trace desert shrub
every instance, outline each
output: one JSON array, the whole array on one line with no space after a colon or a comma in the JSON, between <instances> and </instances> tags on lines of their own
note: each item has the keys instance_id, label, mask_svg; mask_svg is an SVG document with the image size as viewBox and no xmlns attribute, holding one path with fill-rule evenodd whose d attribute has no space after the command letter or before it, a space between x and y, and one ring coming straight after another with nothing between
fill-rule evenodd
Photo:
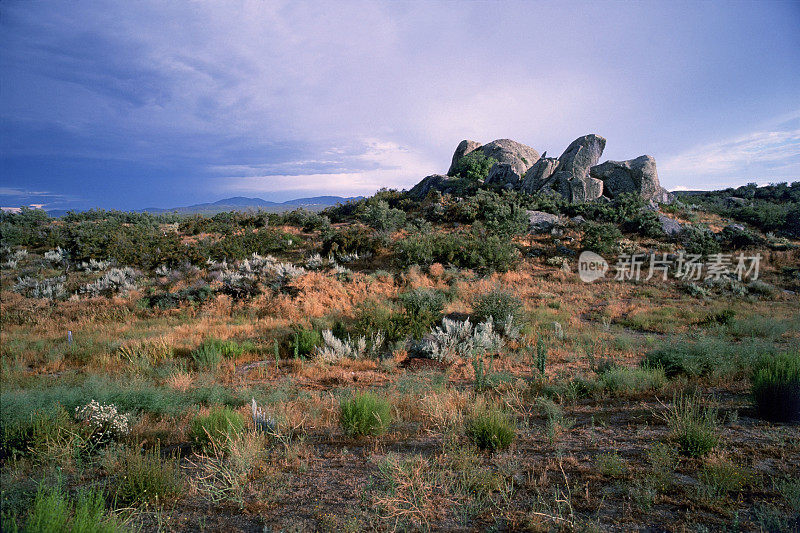
<instances>
[{"instance_id":1,"label":"desert shrub","mask_svg":"<svg viewBox=\"0 0 800 533\"><path fill-rule=\"evenodd\" d=\"M742 466L723 460L709 461L702 467L699 478L699 484L697 487L698 496L706 500L715 501L725 498L728 494L741 492L752 480Z\"/></svg>"},{"instance_id":2,"label":"desert shrub","mask_svg":"<svg viewBox=\"0 0 800 533\"><path fill-rule=\"evenodd\" d=\"M353 329L349 333L356 337L363 336L368 339L378 334L384 337L386 341L392 343L404 340L409 337L418 339L427 333L433 323L439 319L439 315L432 314L421 309L418 313L405 311L398 312L385 305L371 301L357 307ZM343 331L336 333L341 339L348 334Z\"/></svg>"},{"instance_id":3,"label":"desert shrub","mask_svg":"<svg viewBox=\"0 0 800 533\"><path fill-rule=\"evenodd\" d=\"M116 475L116 496L119 501L131 504L143 503L155 501L163 502L181 494L183 487L183 480L177 457L162 459L159 445L148 451L141 451L137 449L128 449L122 453L114 470Z\"/></svg>"},{"instance_id":4,"label":"desert shrub","mask_svg":"<svg viewBox=\"0 0 800 533\"><path fill-rule=\"evenodd\" d=\"M439 315L442 311L447 300L446 294L441 291L436 289L416 288L400 294L399 299L404 309L409 315L416 316L424 315L433 316Z\"/></svg>"},{"instance_id":5,"label":"desert shrub","mask_svg":"<svg viewBox=\"0 0 800 533\"><path fill-rule=\"evenodd\" d=\"M759 416L768 420L780 422L800 422L800 352L795 353L782 353L775 356L771 355L762 356L757 362L753 370L751 393Z\"/></svg>"},{"instance_id":6,"label":"desert shrub","mask_svg":"<svg viewBox=\"0 0 800 533\"><path fill-rule=\"evenodd\" d=\"M323 344L317 347L316 352L318 358L323 361L331 363L346 358L357 359L361 359L366 357L375 358L379 356L385 340L383 334L379 331L373 334L368 338L365 336L360 336L354 339L349 338L345 339L341 339L335 336L331 330L324 330L322 333Z\"/></svg>"},{"instance_id":7,"label":"desert shrub","mask_svg":"<svg viewBox=\"0 0 800 533\"><path fill-rule=\"evenodd\" d=\"M40 483L34 500L27 513L22 531L33 533L112 533L125 530L122 523L106 508L105 495L103 491L96 489L81 489L74 500L70 498L59 479L55 484ZM3 528L13 532L17 530L16 524L6 524L4 515Z\"/></svg>"},{"instance_id":8,"label":"desert shrub","mask_svg":"<svg viewBox=\"0 0 800 533\"><path fill-rule=\"evenodd\" d=\"M213 289L207 284L204 283L193 287L182 289L174 293L167 292L148 296L144 298L142 304L148 307L162 309L170 309L178 307L185 303L194 305L202 303L212 298L214 294Z\"/></svg>"},{"instance_id":9,"label":"desert shrub","mask_svg":"<svg viewBox=\"0 0 800 533\"><path fill-rule=\"evenodd\" d=\"M616 225L609 223L603 223L587 222L584 226L583 235L581 241L581 246L584 250L588 250L600 254L613 254L619 250L619 244L623 237Z\"/></svg>"},{"instance_id":10,"label":"desert shrub","mask_svg":"<svg viewBox=\"0 0 800 533\"><path fill-rule=\"evenodd\" d=\"M84 286L79 289L80 293L93 297L103 296L110 297L120 293L125 293L136 288L136 280L141 276L138 272L128 266L124 268L113 268L97 280Z\"/></svg>"},{"instance_id":11,"label":"desert shrub","mask_svg":"<svg viewBox=\"0 0 800 533\"><path fill-rule=\"evenodd\" d=\"M679 445L681 454L692 457L701 457L707 455L719 442L719 425L716 408L707 405L702 396L696 393L690 395L682 393L673 397L673 401L664 417L666 422L670 429L672 439Z\"/></svg>"},{"instance_id":12,"label":"desert shrub","mask_svg":"<svg viewBox=\"0 0 800 533\"><path fill-rule=\"evenodd\" d=\"M415 346L415 350L425 357L441 362L449 363L459 357L472 357L491 352L498 352L503 344L502 338L495 332L492 319L473 327L469 320L461 322L444 318L441 327L434 327L431 331L429 336Z\"/></svg>"},{"instance_id":13,"label":"desert shrub","mask_svg":"<svg viewBox=\"0 0 800 533\"><path fill-rule=\"evenodd\" d=\"M613 394L620 394L659 390L666 384L667 380L666 376L662 368L645 368L615 367L601 374L598 378L598 382L601 387Z\"/></svg>"},{"instance_id":14,"label":"desert shrub","mask_svg":"<svg viewBox=\"0 0 800 533\"><path fill-rule=\"evenodd\" d=\"M379 435L385 432L391 421L391 406L388 400L380 397L370 392L364 392L340 401L340 412L339 421L346 435L352 437L372 435Z\"/></svg>"},{"instance_id":15,"label":"desert shrub","mask_svg":"<svg viewBox=\"0 0 800 533\"><path fill-rule=\"evenodd\" d=\"M669 378L682 374L691 377L732 377L742 374L758 357L763 352L775 354L777 348L771 343L754 339L746 339L738 344L719 339L704 337L694 340L677 337L657 348L646 353L642 363L645 368L662 368Z\"/></svg>"},{"instance_id":16,"label":"desert shrub","mask_svg":"<svg viewBox=\"0 0 800 533\"><path fill-rule=\"evenodd\" d=\"M130 416L119 412L116 406L112 404L107 405L101 404L93 399L91 402L81 407L76 408L75 413L75 418L81 423L89 429L88 439L96 445L101 445L121 438L128 434L130 430Z\"/></svg>"},{"instance_id":17,"label":"desert shrub","mask_svg":"<svg viewBox=\"0 0 800 533\"><path fill-rule=\"evenodd\" d=\"M245 420L241 414L226 407L219 407L212 409L207 415L199 414L191 421L190 437L191 441L197 446L205 449L210 447L212 441L225 442L227 439L234 438L243 431L245 424Z\"/></svg>"},{"instance_id":18,"label":"desert shrub","mask_svg":"<svg viewBox=\"0 0 800 533\"><path fill-rule=\"evenodd\" d=\"M695 226L685 226L679 236L680 241L687 253L705 256L711 255L719 252L720 248L716 235L707 228Z\"/></svg>"},{"instance_id":19,"label":"desert shrub","mask_svg":"<svg viewBox=\"0 0 800 533\"><path fill-rule=\"evenodd\" d=\"M501 450L509 447L515 438L516 428L514 423L509 415L497 408L477 408L466 420L466 433L468 437L478 448L492 451Z\"/></svg>"},{"instance_id":20,"label":"desert shrub","mask_svg":"<svg viewBox=\"0 0 800 533\"><path fill-rule=\"evenodd\" d=\"M413 265L428 266L434 263L451 264L460 268L469 268L484 271L506 271L513 267L519 259L519 252L508 236L482 233L474 228L472 232L461 232L449 234L437 233L410 237L396 241L395 250L397 263L402 267Z\"/></svg>"},{"instance_id":21,"label":"desert shrub","mask_svg":"<svg viewBox=\"0 0 800 533\"><path fill-rule=\"evenodd\" d=\"M474 196L456 204L459 211L456 215L464 222L470 222L474 220L480 220L488 232L492 234L513 235L523 233L528 229L529 221L526 210L518 203L517 198L513 193L504 192L502 196L493 191L485 190L479 190ZM472 220L468 220L472 212L476 213Z\"/></svg>"},{"instance_id":22,"label":"desert shrub","mask_svg":"<svg viewBox=\"0 0 800 533\"><path fill-rule=\"evenodd\" d=\"M30 298L48 299L53 301L66 299L67 295L66 284L67 276L61 276L40 280L27 276L19 279L13 287L13 291L24 295Z\"/></svg>"},{"instance_id":23,"label":"desert shrub","mask_svg":"<svg viewBox=\"0 0 800 533\"><path fill-rule=\"evenodd\" d=\"M332 229L322 235L322 254L338 257L345 254L358 254L362 255L375 253L379 250L381 243L373 229L360 224L355 224L339 229Z\"/></svg>"},{"instance_id":24,"label":"desert shrub","mask_svg":"<svg viewBox=\"0 0 800 533\"><path fill-rule=\"evenodd\" d=\"M751 231L743 227L734 225L730 225L725 227L721 233L720 237L727 247L738 249L755 246L763 243L763 239L759 237Z\"/></svg>"},{"instance_id":25,"label":"desert shrub","mask_svg":"<svg viewBox=\"0 0 800 533\"><path fill-rule=\"evenodd\" d=\"M4 397L2 415L0 419L0 459L13 458L30 455L37 455L47 448L51 443L63 441L65 435L75 433L75 427L67 412L60 406L46 408L38 408L26 413L19 413L11 402L6 402Z\"/></svg>"},{"instance_id":26,"label":"desert shrub","mask_svg":"<svg viewBox=\"0 0 800 533\"><path fill-rule=\"evenodd\" d=\"M293 351L299 356L306 356L311 354L324 342L321 334L318 330L311 328L298 327L295 330L293 337Z\"/></svg>"},{"instance_id":27,"label":"desert shrub","mask_svg":"<svg viewBox=\"0 0 800 533\"><path fill-rule=\"evenodd\" d=\"M499 328L505 328L507 324L519 324L521 321L523 305L521 299L506 291L500 290L494 290L477 298L474 304L474 310L473 314L477 322L486 322L490 317Z\"/></svg>"},{"instance_id":28,"label":"desert shrub","mask_svg":"<svg viewBox=\"0 0 800 533\"><path fill-rule=\"evenodd\" d=\"M485 180L488 176L490 168L498 161L496 159L486 156L482 150L474 150L461 158L453 169L450 175L454 177L458 177L470 182L476 182Z\"/></svg>"},{"instance_id":29,"label":"desert shrub","mask_svg":"<svg viewBox=\"0 0 800 533\"><path fill-rule=\"evenodd\" d=\"M232 340L221 340L213 338L208 338L198 347L192 351L191 356L198 368L203 369L213 369L218 367L224 359L233 359L254 348L251 343L238 343Z\"/></svg>"},{"instance_id":30,"label":"desert shrub","mask_svg":"<svg viewBox=\"0 0 800 533\"><path fill-rule=\"evenodd\" d=\"M367 225L379 231L392 231L404 225L406 220L406 213L398 209L391 208L387 202L380 200L378 202L369 202L360 218Z\"/></svg>"}]
</instances>

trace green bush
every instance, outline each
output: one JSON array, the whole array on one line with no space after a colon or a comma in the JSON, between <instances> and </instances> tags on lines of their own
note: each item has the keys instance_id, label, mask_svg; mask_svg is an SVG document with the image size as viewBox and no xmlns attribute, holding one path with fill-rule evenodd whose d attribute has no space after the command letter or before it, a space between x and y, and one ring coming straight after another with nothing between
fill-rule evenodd
<instances>
[{"instance_id":1,"label":"green bush","mask_svg":"<svg viewBox=\"0 0 800 533\"><path fill-rule=\"evenodd\" d=\"M489 234L474 227L472 232L442 233L414 236L399 240L395 246L396 261L401 268L413 265L428 266L435 262L484 271L506 271L515 266L519 259L519 252L507 235Z\"/></svg>"},{"instance_id":2,"label":"green bush","mask_svg":"<svg viewBox=\"0 0 800 533\"><path fill-rule=\"evenodd\" d=\"M439 315L442 311L447 300L447 296L441 291L436 289L416 288L400 294L399 299L407 314L414 316L427 315Z\"/></svg>"},{"instance_id":3,"label":"green bush","mask_svg":"<svg viewBox=\"0 0 800 533\"><path fill-rule=\"evenodd\" d=\"M622 234L615 224L607 223L603 223L587 222L584 226L584 230L581 242L581 247L585 250L591 251L600 254L611 254L616 253L619 249L620 243L623 237Z\"/></svg>"},{"instance_id":4,"label":"green bush","mask_svg":"<svg viewBox=\"0 0 800 533\"><path fill-rule=\"evenodd\" d=\"M201 369L211 369L218 368L223 359L233 359L254 348L251 343L238 343L232 340L221 340L213 338L207 338L199 347L192 351L191 355L197 367Z\"/></svg>"},{"instance_id":5,"label":"green bush","mask_svg":"<svg viewBox=\"0 0 800 533\"><path fill-rule=\"evenodd\" d=\"M7 411L15 407L3 401L3 415L0 419L0 459L11 458L36 454L47 447L50 443L62 441L67 435L74 433L76 428L69 415L64 409L57 405L53 408L45 409L36 409L26 415Z\"/></svg>"},{"instance_id":6,"label":"green bush","mask_svg":"<svg viewBox=\"0 0 800 533\"><path fill-rule=\"evenodd\" d=\"M466 433L469 439L481 449L493 451L508 448L515 438L516 427L514 423L508 415L499 409L495 408L483 408L475 411L468 419L466 423Z\"/></svg>"},{"instance_id":7,"label":"green bush","mask_svg":"<svg viewBox=\"0 0 800 533\"><path fill-rule=\"evenodd\" d=\"M198 415L192 420L190 432L190 439L197 446L205 449L210 446L212 440L218 443L225 443L229 438L234 438L243 431L245 425L245 421L242 415L232 409L225 407L213 408L207 415Z\"/></svg>"},{"instance_id":8,"label":"green bush","mask_svg":"<svg viewBox=\"0 0 800 533\"><path fill-rule=\"evenodd\" d=\"M800 422L800 352L796 353L783 353L776 356L768 355L762 356L757 362L753 371L751 392L759 416L768 420L779 422Z\"/></svg>"},{"instance_id":9,"label":"green bush","mask_svg":"<svg viewBox=\"0 0 800 533\"><path fill-rule=\"evenodd\" d=\"M317 329L300 327L295 329L293 340L294 349L299 356L307 356L312 354L318 346L322 345L322 335Z\"/></svg>"},{"instance_id":10,"label":"green bush","mask_svg":"<svg viewBox=\"0 0 800 533\"><path fill-rule=\"evenodd\" d=\"M157 501L162 502L180 495L183 490L183 478L177 457L162 459L160 447L156 447L148 451L129 449L122 454L116 472L116 496L119 501L129 504L142 503Z\"/></svg>"},{"instance_id":11,"label":"green bush","mask_svg":"<svg viewBox=\"0 0 800 533\"><path fill-rule=\"evenodd\" d=\"M386 201L381 200L369 203L361 216L361 220L369 226L379 231L392 231L404 225L406 221L406 213L398 209L391 208Z\"/></svg>"},{"instance_id":12,"label":"green bush","mask_svg":"<svg viewBox=\"0 0 800 533\"><path fill-rule=\"evenodd\" d=\"M616 367L609 370L603 373L598 377L598 381L601 387L613 394L638 393L638 392L658 390L662 388L666 383L667 379L663 369L659 368L646 369L642 368Z\"/></svg>"},{"instance_id":13,"label":"green bush","mask_svg":"<svg viewBox=\"0 0 800 533\"><path fill-rule=\"evenodd\" d=\"M702 457L708 454L719 442L719 425L716 408L704 405L705 401L700 395L696 393L689 395L682 393L673 397L672 405L664 416L670 429L673 440L679 444L681 454L692 457Z\"/></svg>"},{"instance_id":14,"label":"green bush","mask_svg":"<svg viewBox=\"0 0 800 533\"><path fill-rule=\"evenodd\" d=\"M461 158L453 169L450 175L454 177L458 177L470 182L476 182L485 180L488 176L490 168L498 161L496 159L486 156L482 150L474 150Z\"/></svg>"},{"instance_id":15,"label":"green bush","mask_svg":"<svg viewBox=\"0 0 800 533\"><path fill-rule=\"evenodd\" d=\"M391 421L391 407L388 400L369 392L365 392L340 401L340 423L346 435L352 437L383 434Z\"/></svg>"},{"instance_id":16,"label":"green bush","mask_svg":"<svg viewBox=\"0 0 800 533\"><path fill-rule=\"evenodd\" d=\"M682 374L691 377L704 377L727 378L743 374L763 352L776 353L775 344L755 339L746 339L739 343L708 337L702 337L693 341L679 336L667 341L665 345L647 353L641 364L646 368L662 368L669 378Z\"/></svg>"},{"instance_id":17,"label":"green bush","mask_svg":"<svg viewBox=\"0 0 800 533\"><path fill-rule=\"evenodd\" d=\"M720 245L715 234L706 228L695 226L685 226L681 232L680 237L680 241L687 253L692 254L697 254L706 256L720 252Z\"/></svg>"},{"instance_id":18,"label":"green bush","mask_svg":"<svg viewBox=\"0 0 800 533\"><path fill-rule=\"evenodd\" d=\"M506 291L500 290L495 290L478 297L475 302L473 314L476 322L482 322L487 320L491 317L499 330L510 324L518 325L521 321L523 304L521 299Z\"/></svg>"},{"instance_id":19,"label":"green bush","mask_svg":"<svg viewBox=\"0 0 800 533\"><path fill-rule=\"evenodd\" d=\"M112 533L126 530L112 513L106 509L105 495L101 490L91 489L83 489L78 492L76 500L72 501L60 481L48 486L44 481L40 483L33 503L28 511L23 531L27 533ZM4 515L3 530L17 531L16 520L6 522L8 517Z\"/></svg>"}]
</instances>

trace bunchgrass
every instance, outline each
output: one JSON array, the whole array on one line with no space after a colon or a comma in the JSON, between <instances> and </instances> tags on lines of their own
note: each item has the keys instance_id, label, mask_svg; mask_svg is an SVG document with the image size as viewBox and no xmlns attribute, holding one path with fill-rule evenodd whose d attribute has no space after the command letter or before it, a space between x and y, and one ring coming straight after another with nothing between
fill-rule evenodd
<instances>
[{"instance_id":1,"label":"bunchgrass","mask_svg":"<svg viewBox=\"0 0 800 533\"><path fill-rule=\"evenodd\" d=\"M619 395L659 390L667 383L667 378L662 368L648 368L614 367L603 373L598 378L598 384L605 390L614 395Z\"/></svg>"},{"instance_id":2,"label":"bunchgrass","mask_svg":"<svg viewBox=\"0 0 800 533\"><path fill-rule=\"evenodd\" d=\"M116 468L116 496L120 502L134 504L157 501L162 502L178 496L183 492L183 477L180 471L179 462L176 457L161 458L160 445L148 451L140 451L136 449L129 449L122 453Z\"/></svg>"},{"instance_id":3,"label":"bunchgrass","mask_svg":"<svg viewBox=\"0 0 800 533\"><path fill-rule=\"evenodd\" d=\"M373 435L379 435L385 432L391 420L391 406L389 401L370 392L364 392L340 401L340 413L339 420L345 434L350 437Z\"/></svg>"},{"instance_id":4,"label":"bunchgrass","mask_svg":"<svg viewBox=\"0 0 800 533\"><path fill-rule=\"evenodd\" d=\"M770 421L781 422L800 422L800 352L795 353L783 353L776 356L765 355L760 358L755 366L752 377L752 396L759 416Z\"/></svg>"},{"instance_id":5,"label":"bunchgrass","mask_svg":"<svg viewBox=\"0 0 800 533\"><path fill-rule=\"evenodd\" d=\"M99 489L84 489L79 491L74 501L69 496L60 481L49 486L44 482L40 483L38 491L25 519L22 531L29 533L112 533L124 530L123 524L106 507L105 494ZM4 524L4 526L15 530L18 524Z\"/></svg>"},{"instance_id":6,"label":"bunchgrass","mask_svg":"<svg viewBox=\"0 0 800 533\"><path fill-rule=\"evenodd\" d=\"M509 415L497 408L482 407L477 409L466 420L466 433L469 439L480 449L494 451L508 448L515 438L516 428L514 423Z\"/></svg>"},{"instance_id":7,"label":"bunchgrass","mask_svg":"<svg viewBox=\"0 0 800 533\"><path fill-rule=\"evenodd\" d=\"M244 418L241 414L226 407L218 407L213 409L207 414L202 414L198 415L192 420L190 432L190 438L195 445L204 449L210 447L213 440L218 444L237 437L243 430L245 426L245 422Z\"/></svg>"},{"instance_id":8,"label":"bunchgrass","mask_svg":"<svg viewBox=\"0 0 800 533\"><path fill-rule=\"evenodd\" d=\"M698 393L690 394L681 393L674 396L672 404L667 411L664 418L670 429L672 438L678 444L682 454L691 457L703 457L716 447L720 440L719 433L719 425L716 408L710 405L706 405L704 400Z\"/></svg>"}]
</instances>

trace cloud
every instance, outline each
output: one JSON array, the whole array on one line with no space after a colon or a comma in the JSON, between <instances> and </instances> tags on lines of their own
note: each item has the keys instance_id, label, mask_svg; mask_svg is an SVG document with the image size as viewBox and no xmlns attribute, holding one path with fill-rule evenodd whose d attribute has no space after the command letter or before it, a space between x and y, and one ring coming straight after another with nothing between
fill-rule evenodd
<instances>
[{"instance_id":1,"label":"cloud","mask_svg":"<svg viewBox=\"0 0 800 533\"><path fill-rule=\"evenodd\" d=\"M324 162L342 170L338 171L316 172L309 168L309 164L319 164L318 161L298 161L276 165L230 166L213 168L219 172L234 170L236 174L227 174L215 179L219 193L260 193L290 191L321 191L333 194L370 194L390 183L400 187L409 188L427 174L434 165L425 155L391 142L369 139L364 142L365 148L363 152ZM283 173L273 172L264 174L264 170L279 168L284 169ZM347 152L335 149L331 151Z\"/></svg>"},{"instance_id":2,"label":"cloud","mask_svg":"<svg viewBox=\"0 0 800 533\"><path fill-rule=\"evenodd\" d=\"M791 181L800 179L800 111L783 116L757 130L737 136L698 145L659 162L659 173L663 180L672 183L690 183L687 189L716 188L753 182L764 184L780 181Z\"/></svg>"}]
</instances>

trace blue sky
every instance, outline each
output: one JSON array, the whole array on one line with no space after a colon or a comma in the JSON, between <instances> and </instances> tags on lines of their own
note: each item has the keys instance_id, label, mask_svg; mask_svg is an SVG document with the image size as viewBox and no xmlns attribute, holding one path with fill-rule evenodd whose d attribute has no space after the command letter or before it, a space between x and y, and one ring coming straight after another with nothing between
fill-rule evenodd
<instances>
[{"instance_id":1,"label":"blue sky","mask_svg":"<svg viewBox=\"0 0 800 533\"><path fill-rule=\"evenodd\" d=\"M101 207L125 209L178 206L241 195L277 200L324 194L369 194L380 187L408 188L424 176L447 170L453 149L464 137L484 142L509 137L556 156L577 136L595 132L609 139L603 159L628 159L644 154L655 156L662 184L668 188L709 188L800 179L800 2L137 2L42 2L6 0L0 4L0 206L43 205L48 209Z\"/></svg>"}]
</instances>

